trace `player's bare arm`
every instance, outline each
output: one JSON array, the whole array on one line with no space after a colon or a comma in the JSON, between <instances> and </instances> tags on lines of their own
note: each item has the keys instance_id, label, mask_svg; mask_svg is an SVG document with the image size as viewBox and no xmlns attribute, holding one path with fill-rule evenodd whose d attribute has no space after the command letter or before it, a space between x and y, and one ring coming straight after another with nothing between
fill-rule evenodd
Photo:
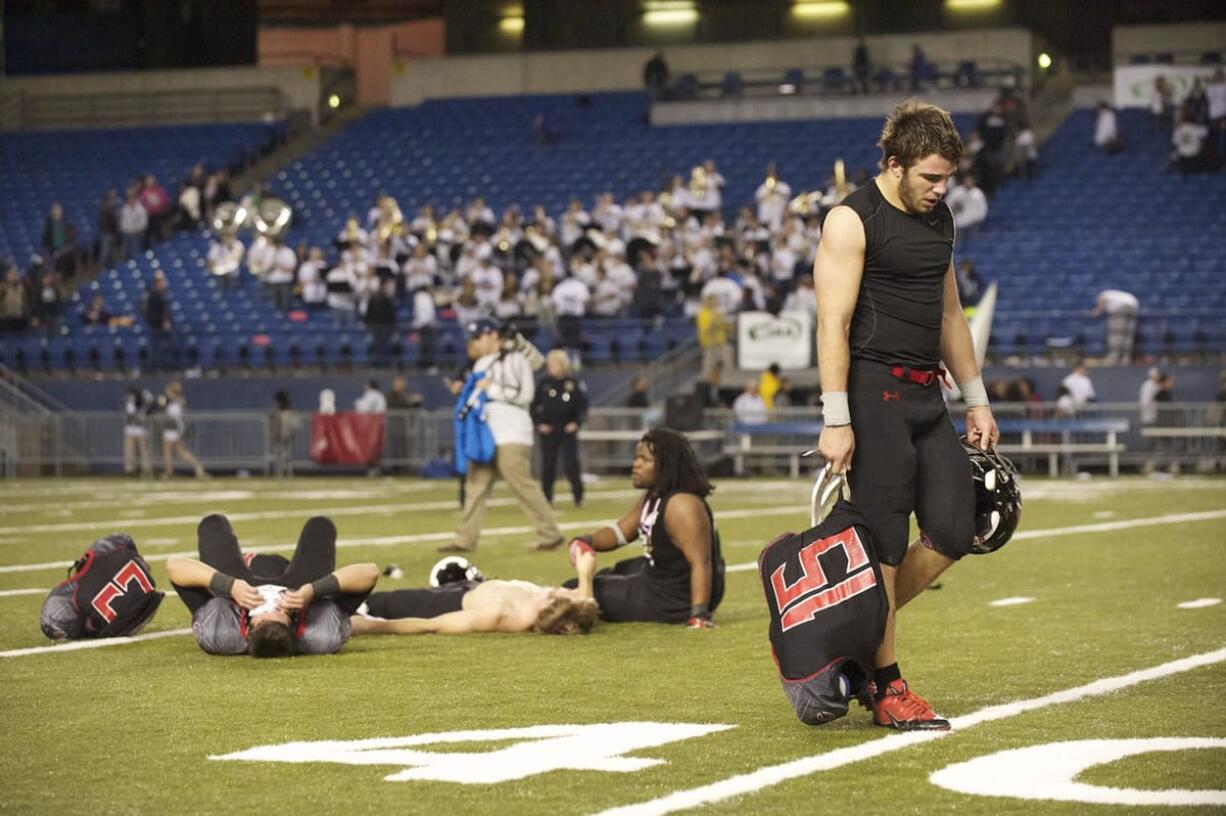
<instances>
[{"instance_id":1,"label":"player's bare arm","mask_svg":"<svg viewBox=\"0 0 1226 816\"><path fill-rule=\"evenodd\" d=\"M638 535L638 522L645 499L645 493L635 503L621 518L587 535L577 537L571 540L569 550L572 564L577 566L577 554L588 551L605 552L612 551L637 539Z\"/></svg>"},{"instance_id":2,"label":"player's bare arm","mask_svg":"<svg viewBox=\"0 0 1226 816\"><path fill-rule=\"evenodd\" d=\"M957 289L954 267L952 261L944 278L941 347L942 359L967 399L967 439L979 448L990 448L996 445L999 439L999 431L991 410L988 406L979 368L976 360L971 333L963 311Z\"/></svg>"},{"instance_id":3,"label":"player's bare arm","mask_svg":"<svg viewBox=\"0 0 1226 816\"><path fill-rule=\"evenodd\" d=\"M820 380L824 405L825 424L819 438L818 450L836 474L850 469L854 449L854 438L847 409L846 395L850 360L850 328L857 301L864 266L865 238L863 226L857 214L850 207L841 206L833 208L826 219L816 255L813 275L818 304L817 347Z\"/></svg>"},{"instance_id":4,"label":"player's bare arm","mask_svg":"<svg viewBox=\"0 0 1226 816\"><path fill-rule=\"evenodd\" d=\"M192 587L209 588L215 577L221 575L218 570L196 559L184 558L173 558L168 560L166 567L168 576L173 584L182 587ZM236 604L245 609L252 610L264 603L264 599L252 586L242 579L233 579L229 594Z\"/></svg>"},{"instance_id":5,"label":"player's bare arm","mask_svg":"<svg viewBox=\"0 0 1226 816\"><path fill-rule=\"evenodd\" d=\"M597 565L597 559L595 553L591 551L581 550L575 554L574 563L578 580L576 591L579 597L585 599L594 599L594 577Z\"/></svg>"},{"instance_id":6,"label":"player's bare arm","mask_svg":"<svg viewBox=\"0 0 1226 816\"><path fill-rule=\"evenodd\" d=\"M378 566L373 563L361 563L344 566L330 574L335 580L335 588L331 592L350 593L369 592L375 585L380 574ZM287 612L297 611L306 608L316 597L316 585L308 582L297 589L284 593L280 600L280 607Z\"/></svg>"},{"instance_id":7,"label":"player's bare arm","mask_svg":"<svg viewBox=\"0 0 1226 816\"><path fill-rule=\"evenodd\" d=\"M665 506L664 521L666 531L690 565L691 610L693 618L709 618L709 606L712 588L711 531L710 522L703 502L694 495L680 493L673 496Z\"/></svg>"}]
</instances>

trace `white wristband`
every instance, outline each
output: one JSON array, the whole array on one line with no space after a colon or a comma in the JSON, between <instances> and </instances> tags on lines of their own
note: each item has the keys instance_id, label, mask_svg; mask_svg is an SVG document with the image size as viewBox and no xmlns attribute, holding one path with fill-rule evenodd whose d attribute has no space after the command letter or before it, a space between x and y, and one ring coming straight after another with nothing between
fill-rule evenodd
<instances>
[{"instance_id":1,"label":"white wristband","mask_svg":"<svg viewBox=\"0 0 1226 816\"><path fill-rule=\"evenodd\" d=\"M625 546L629 543L619 525L615 523L611 523L606 526L613 531L616 539L618 548Z\"/></svg>"},{"instance_id":2,"label":"white wristband","mask_svg":"<svg viewBox=\"0 0 1226 816\"><path fill-rule=\"evenodd\" d=\"M961 391L965 404L969 408L989 406L989 398L981 376L977 376L967 381L958 384Z\"/></svg>"},{"instance_id":3,"label":"white wristband","mask_svg":"<svg viewBox=\"0 0 1226 816\"><path fill-rule=\"evenodd\" d=\"M829 391L821 393L822 408L824 423L827 427L849 426L851 422L847 391Z\"/></svg>"}]
</instances>

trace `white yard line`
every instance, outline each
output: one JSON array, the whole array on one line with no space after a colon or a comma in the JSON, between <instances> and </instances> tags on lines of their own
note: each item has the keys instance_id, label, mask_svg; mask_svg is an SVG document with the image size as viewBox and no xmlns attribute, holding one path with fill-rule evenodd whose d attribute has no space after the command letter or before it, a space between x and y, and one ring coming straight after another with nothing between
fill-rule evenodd
<instances>
[{"instance_id":1,"label":"white yard line","mask_svg":"<svg viewBox=\"0 0 1226 816\"><path fill-rule=\"evenodd\" d=\"M24 589L13 589L0 591L0 597L4 597L28 595L45 595L50 591L49 588L26 588Z\"/></svg>"},{"instance_id":2,"label":"white yard line","mask_svg":"<svg viewBox=\"0 0 1226 816\"><path fill-rule=\"evenodd\" d=\"M1130 530L1137 527L1214 520L1226 518L1226 510L1211 510L1131 519L1073 526L1046 530L1026 530L1014 534L1013 541L1034 539L1088 533L1108 532L1120 530Z\"/></svg>"},{"instance_id":3,"label":"white yard line","mask_svg":"<svg viewBox=\"0 0 1226 816\"><path fill-rule=\"evenodd\" d=\"M8 540L22 540L12 538L15 533L65 533L146 527L160 527L172 524L190 524L193 528L206 513L193 516L165 516L150 518L115 518L84 522L63 522L52 524L25 524L9 527L0 525L0 535ZM455 499L449 497L433 501L396 502L374 505L350 505L338 507L311 507L308 512L316 516L357 516L437 510L458 510ZM230 513L229 518L231 522L252 521L274 518L301 518L306 514L302 507L292 510L276 510ZM586 494L587 500L616 499L635 499L641 494L641 490L619 488L610 490L591 490ZM780 484L765 482L738 486L739 493L765 493L779 498ZM519 506L519 501L512 497L488 500L489 507L506 507ZM170 504L206 504L207 500L185 492L182 502L163 500ZM118 497L104 506L111 506L132 501L132 495ZM55 508L71 508L73 502L56 502ZM802 507L803 495L798 493L797 508ZM252 499L267 500L269 495L255 495ZM12 510L12 506L4 505L5 510Z\"/></svg>"},{"instance_id":4,"label":"white yard line","mask_svg":"<svg viewBox=\"0 0 1226 816\"><path fill-rule=\"evenodd\" d=\"M33 647L4 651L0 651L0 658L7 658L52 653L56 653L121 645L189 634L193 630L186 628L184 629L166 630L128 637L98 639L94 640L77 640L58 645Z\"/></svg>"},{"instance_id":5,"label":"white yard line","mask_svg":"<svg viewBox=\"0 0 1226 816\"><path fill-rule=\"evenodd\" d=\"M455 537L454 531L448 531L398 536L384 536L353 538L338 541L337 548L362 547L376 547L428 543L451 543ZM794 505L719 512L720 519L752 518L769 515L793 515L802 516L804 511ZM38 563L0 566L0 574L65 568L70 565L71 561L54 561ZM482 530L482 538L491 538L503 536L526 536L535 534L535 528L528 526L515 526ZM588 531L601 522L591 520L559 523L559 529L565 531ZM145 560L151 562L162 561L175 557L197 557L196 550L171 553L158 553L143 555ZM243 547L245 552L268 552L293 551L295 544L278 545ZM238 515L229 517L233 522ZM634 496L638 491L630 491ZM301 512L293 514L301 517Z\"/></svg>"},{"instance_id":6,"label":"white yard line","mask_svg":"<svg viewBox=\"0 0 1226 816\"><path fill-rule=\"evenodd\" d=\"M601 811L597 816L660 816L753 793L783 782L873 758L922 743L952 735L981 724L1016 716L1053 705L1073 702L1122 690L1141 683L1166 677L1226 661L1226 648L1103 679L1040 697L989 707L951 720L953 730L893 734L864 743L763 768L700 787L680 791L646 802Z\"/></svg>"}]
</instances>

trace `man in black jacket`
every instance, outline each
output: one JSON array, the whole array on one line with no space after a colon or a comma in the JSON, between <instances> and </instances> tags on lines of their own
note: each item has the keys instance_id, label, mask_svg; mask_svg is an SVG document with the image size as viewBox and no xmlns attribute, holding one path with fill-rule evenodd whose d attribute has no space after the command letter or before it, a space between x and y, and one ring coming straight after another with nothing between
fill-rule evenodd
<instances>
[{"instance_id":1,"label":"man in black jacket","mask_svg":"<svg viewBox=\"0 0 1226 816\"><path fill-rule=\"evenodd\" d=\"M586 417L588 402L585 386L569 374L570 368L569 358L564 350L556 349L547 355L547 376L536 392L529 411L540 435L543 458L541 482L546 499L552 504L558 452L562 454L564 470L572 488L575 506L582 506L583 488L578 452L578 430Z\"/></svg>"}]
</instances>

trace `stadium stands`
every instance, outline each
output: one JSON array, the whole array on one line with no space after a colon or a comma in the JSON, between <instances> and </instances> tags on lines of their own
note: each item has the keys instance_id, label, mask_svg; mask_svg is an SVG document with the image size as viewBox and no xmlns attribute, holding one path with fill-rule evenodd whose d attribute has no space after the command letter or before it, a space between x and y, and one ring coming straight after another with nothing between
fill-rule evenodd
<instances>
[{"instance_id":1,"label":"stadium stands","mask_svg":"<svg viewBox=\"0 0 1226 816\"><path fill-rule=\"evenodd\" d=\"M525 210L540 202L556 217L573 195L586 203L605 189L619 195L658 188L665 179L714 158L727 181L723 197L726 218L749 201L772 160L796 192L824 187L834 159L843 158L850 169L875 167L879 118L657 127L646 125L647 95L638 93L605 94L434 100L417 107L374 111L268 181L270 189L293 205L296 219L288 243L330 247L349 214L363 218L378 192L393 194L408 217L424 203L450 208L481 194L497 213L515 203ZM1224 348L1226 285L1215 235L1221 232L1226 190L1214 176L1179 177L1165 171L1167 136L1137 111L1120 114L1127 149L1117 156L1102 156L1091 147L1092 112L1077 111L1043 147L1040 172L1030 183L1009 183L996 194L986 228L956 249L959 257L973 257L983 278L1001 283L992 348L1002 356L1040 354L1053 347L1102 352L1102 326L1085 318L1099 289L1123 287L1142 298L1141 351L1191 354ZM339 322L328 313L278 314L254 281L226 291L204 271L205 235L184 234L88 283L65 319L68 334L47 339L33 333L0 343L0 362L19 368L117 368L144 364L152 356L144 328L81 328L77 317L91 293L101 291L113 313L135 313L156 269L166 272L176 321L178 364L206 367L367 364L370 339L360 322ZM96 132L4 136L6 164L15 168L19 194L2 204L6 229L0 248L19 256L37 243L36 231L49 200L60 198L76 224L91 224L98 193L145 169L174 180L195 160L217 165L256 149L269 134L259 125L119 131L128 140L109 150ZM677 320L662 337L637 325L611 325L587 331L590 363L651 359L690 335L689 322ZM463 349L458 327L445 323L438 342L440 362L457 358ZM533 139L533 119L540 114L559 137L555 147L542 146ZM402 343L400 360L412 364L418 360L413 341ZM974 126L971 115L954 117L964 134ZM409 304L400 304L400 318L407 323Z\"/></svg>"},{"instance_id":2,"label":"stadium stands","mask_svg":"<svg viewBox=\"0 0 1226 816\"><path fill-rule=\"evenodd\" d=\"M1100 290L1113 287L1136 293L1142 304L1137 351L1154 354L1191 354L1226 350L1226 263L1219 240L1226 223L1226 186L1218 176L1208 174L1180 176L1166 169L1170 133L1153 125L1146 111L1128 110L1119 113L1125 150L1110 156L1092 148L1094 111L1074 111L1042 148L1041 171L1031 182L1006 185L994 197L986 230L958 247L958 257L973 257L981 276L999 281L1000 293L992 340L994 354L1022 356L1043 353L1050 337L1055 345L1067 344L1093 355L1104 352L1103 324L1085 317Z\"/></svg>"}]
</instances>

